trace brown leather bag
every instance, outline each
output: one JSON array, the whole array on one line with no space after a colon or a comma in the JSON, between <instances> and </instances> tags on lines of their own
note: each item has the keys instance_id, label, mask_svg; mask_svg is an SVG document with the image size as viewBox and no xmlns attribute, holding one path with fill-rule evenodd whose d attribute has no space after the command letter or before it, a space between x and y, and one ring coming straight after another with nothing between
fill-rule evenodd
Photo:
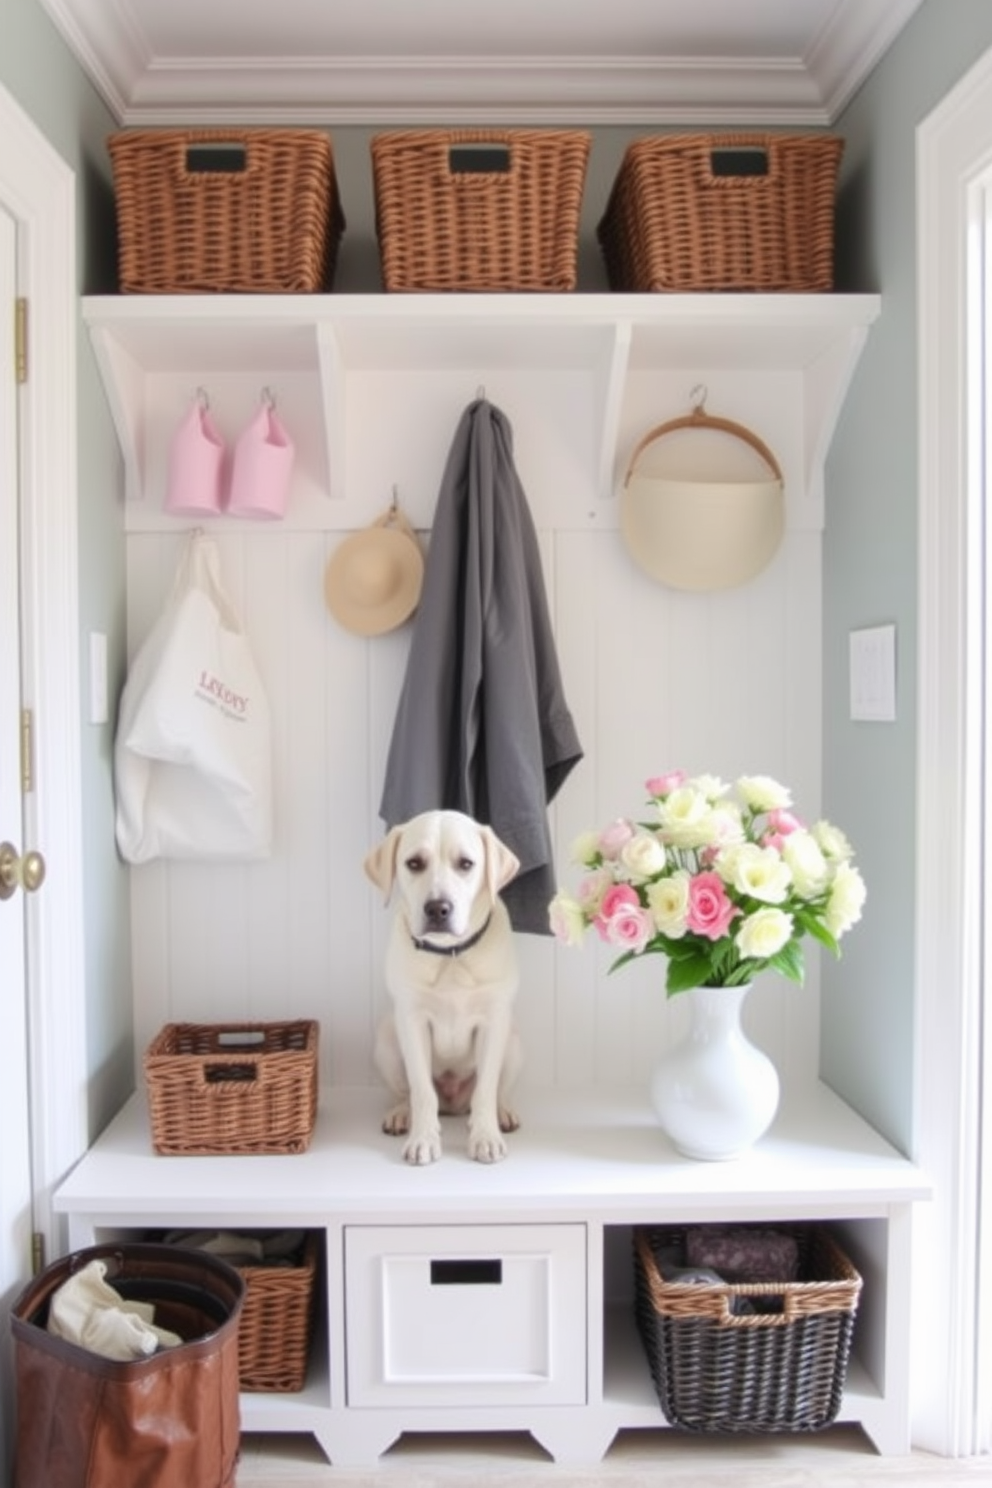
<instances>
[{"instance_id":1,"label":"brown leather bag","mask_svg":"<svg viewBox=\"0 0 992 1488\"><path fill-rule=\"evenodd\" d=\"M238 1321L245 1294L244 1280L234 1268L210 1254L151 1243L98 1245L60 1259L28 1284L12 1308L17 1398L17 1429L14 1488L233 1488L239 1449ZM48 1303L56 1291L79 1268L95 1258L107 1261L107 1283L125 1299L153 1302L156 1324L178 1334L185 1342L133 1363L109 1360L47 1332Z\"/></svg>"}]
</instances>

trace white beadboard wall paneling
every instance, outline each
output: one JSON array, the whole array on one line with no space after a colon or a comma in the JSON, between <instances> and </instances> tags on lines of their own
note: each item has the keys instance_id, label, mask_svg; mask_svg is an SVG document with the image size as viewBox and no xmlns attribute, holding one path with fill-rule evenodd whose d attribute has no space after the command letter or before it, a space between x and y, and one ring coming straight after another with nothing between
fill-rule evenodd
<instances>
[{"instance_id":1,"label":"white beadboard wall paneling","mask_svg":"<svg viewBox=\"0 0 992 1488\"><path fill-rule=\"evenodd\" d=\"M578 869L571 861L571 847L582 833L598 825L595 774L598 749L597 724L597 692L600 658L598 645L600 570L607 544L614 545L616 535L568 531L556 534L554 553L555 598L554 623L564 691L574 717L584 755L558 794L552 812L557 882L573 891L578 881ZM555 999L554 1078L559 1085L580 1087L590 1082L594 1076L599 975L597 957L592 946L585 950L554 947L551 973Z\"/></svg>"},{"instance_id":2,"label":"white beadboard wall paneling","mask_svg":"<svg viewBox=\"0 0 992 1488\"><path fill-rule=\"evenodd\" d=\"M789 784L804 815L818 815L820 766L820 512L805 500L801 378L725 367L709 375L632 367L618 421L618 477L636 440L650 427L687 411L696 382L706 383L708 410L745 423L773 448L785 472L789 531L773 563L747 586L720 594L687 594L658 585L636 567L617 532L617 496L601 497L596 379L587 371L534 372L490 363L430 371L353 369L348 374L344 491L328 496L305 432L314 413L281 369L276 389L283 419L302 435L299 475L286 522L253 524L226 517L205 525L218 536L225 582L251 639L273 710L276 775L276 845L271 861L255 864L152 863L132 870L135 1013L139 1054L166 1020L230 1021L317 1017L321 1024L321 1074L331 1083L373 1083L372 1031L386 1004L382 955L392 911L362 873L363 859L383 831L378 809L395 709L405 670L410 627L370 640L344 631L324 606L323 570L339 542L387 508L394 487L426 550L439 485L458 419L481 385L513 425L516 464L537 524L565 687L585 753L551 808L558 882L577 884L569 849L580 832L642 809L647 777L675 767L720 774L769 773ZM608 976L609 952L591 937L580 951L558 947L547 937L519 936L521 987L518 1011L525 1053L522 1087L645 1081L657 1056L683 1030L685 1005L665 999L661 957ZM132 654L162 609L188 529L149 498L128 503L128 626ZM748 1002L748 1030L776 1060L786 1082L815 1068L818 1043L816 964L803 991L767 978ZM157 373L152 402L161 409L148 457L149 490L162 492L166 439L193 390L188 376ZM233 430L254 408L260 378L227 371L215 412Z\"/></svg>"}]
</instances>

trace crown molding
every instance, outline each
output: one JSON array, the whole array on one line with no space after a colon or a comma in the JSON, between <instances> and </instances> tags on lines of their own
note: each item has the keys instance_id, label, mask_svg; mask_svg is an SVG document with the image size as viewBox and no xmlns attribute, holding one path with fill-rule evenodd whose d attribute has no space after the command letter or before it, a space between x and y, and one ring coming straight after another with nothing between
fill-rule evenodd
<instances>
[{"instance_id":1,"label":"crown molding","mask_svg":"<svg viewBox=\"0 0 992 1488\"><path fill-rule=\"evenodd\" d=\"M121 126L167 126L216 123L342 125L490 124L635 125L642 126L731 125L830 126L922 0L838 0L824 28L803 56L726 55L722 56L590 56L369 55L340 58L319 51L300 56L245 57L232 52L183 58L153 55L139 22L134 0L39 0Z\"/></svg>"},{"instance_id":2,"label":"crown molding","mask_svg":"<svg viewBox=\"0 0 992 1488\"><path fill-rule=\"evenodd\" d=\"M856 0L845 0L807 54L805 61L810 73L817 81L819 94L828 118L832 122L837 118L919 7L923 0L900 0L885 5L860 3Z\"/></svg>"}]
</instances>

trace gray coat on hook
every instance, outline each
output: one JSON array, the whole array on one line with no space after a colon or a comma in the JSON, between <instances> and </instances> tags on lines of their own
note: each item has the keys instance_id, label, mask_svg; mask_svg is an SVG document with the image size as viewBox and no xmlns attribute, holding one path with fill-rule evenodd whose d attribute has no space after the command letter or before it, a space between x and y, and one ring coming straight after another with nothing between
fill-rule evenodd
<instances>
[{"instance_id":1,"label":"gray coat on hook","mask_svg":"<svg viewBox=\"0 0 992 1488\"><path fill-rule=\"evenodd\" d=\"M388 757L380 813L389 828L427 809L458 809L489 825L521 861L521 871L502 893L516 931L549 934L547 908L556 888L547 806L583 753L563 694L534 525L513 461L511 427L505 415L481 397L468 406L457 427L438 497L419 608L415 616L407 670L397 710Z\"/></svg>"}]
</instances>

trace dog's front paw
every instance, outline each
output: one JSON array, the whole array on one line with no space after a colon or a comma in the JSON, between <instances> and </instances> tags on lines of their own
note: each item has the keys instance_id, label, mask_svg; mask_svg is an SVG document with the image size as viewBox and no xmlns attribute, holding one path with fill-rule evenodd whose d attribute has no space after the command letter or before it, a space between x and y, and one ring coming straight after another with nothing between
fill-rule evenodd
<instances>
[{"instance_id":1,"label":"dog's front paw","mask_svg":"<svg viewBox=\"0 0 992 1488\"><path fill-rule=\"evenodd\" d=\"M494 1163L502 1160L507 1156L508 1148L499 1131L488 1127L481 1127L469 1132L468 1145L469 1156L476 1161L484 1163Z\"/></svg>"},{"instance_id":2,"label":"dog's front paw","mask_svg":"<svg viewBox=\"0 0 992 1488\"><path fill-rule=\"evenodd\" d=\"M520 1125L520 1121L517 1113L508 1107L500 1106L498 1116L500 1130L505 1133L516 1131Z\"/></svg>"},{"instance_id":3,"label":"dog's front paw","mask_svg":"<svg viewBox=\"0 0 992 1488\"><path fill-rule=\"evenodd\" d=\"M440 1132L411 1134L403 1150L404 1161L412 1165L427 1165L439 1160L441 1156Z\"/></svg>"},{"instance_id":4,"label":"dog's front paw","mask_svg":"<svg viewBox=\"0 0 992 1488\"><path fill-rule=\"evenodd\" d=\"M405 1134L409 1131L410 1123L410 1111L409 1104L404 1101L394 1106L385 1116L382 1121L382 1130L387 1134L396 1136Z\"/></svg>"}]
</instances>

